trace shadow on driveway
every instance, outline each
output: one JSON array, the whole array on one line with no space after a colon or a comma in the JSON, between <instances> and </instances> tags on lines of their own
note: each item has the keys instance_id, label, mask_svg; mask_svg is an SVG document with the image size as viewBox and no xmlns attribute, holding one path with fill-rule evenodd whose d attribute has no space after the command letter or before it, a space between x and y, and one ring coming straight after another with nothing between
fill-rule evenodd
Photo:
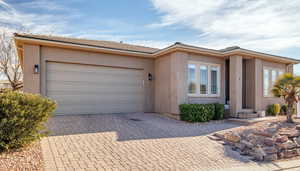
<instances>
[{"instance_id":1,"label":"shadow on driveway","mask_svg":"<svg viewBox=\"0 0 300 171\"><path fill-rule=\"evenodd\" d=\"M215 132L240 126L240 124L223 121L212 121L208 123L188 123L172 119L153 113L132 113L128 114L110 114L88 115L80 115L58 116L51 118L47 125L51 133L50 136L70 135L77 134L97 133L104 132L116 132L118 137L117 141L139 140L144 139L170 138L185 137L203 136Z\"/></svg>"}]
</instances>

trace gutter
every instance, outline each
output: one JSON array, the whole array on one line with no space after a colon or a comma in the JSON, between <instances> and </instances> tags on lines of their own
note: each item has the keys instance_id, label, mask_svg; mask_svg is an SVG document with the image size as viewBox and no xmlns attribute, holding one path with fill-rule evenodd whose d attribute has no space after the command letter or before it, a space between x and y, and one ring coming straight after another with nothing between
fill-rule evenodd
<instances>
[{"instance_id":1,"label":"gutter","mask_svg":"<svg viewBox=\"0 0 300 171\"><path fill-rule=\"evenodd\" d=\"M300 60L279 56L258 52L241 48L239 48L227 51L222 51L204 48L188 45L177 42L174 44L163 49L158 50L154 52L147 52L132 50L128 50L117 48L106 47L102 46L92 45L81 43L77 43L65 41L45 39L43 38L38 38L30 36L26 36L15 34L15 40L20 41L28 41L33 42L39 44L45 44L60 45L66 47L73 47L81 49L86 49L99 51L109 53L117 53L129 56L134 56L151 58L155 58L172 52L179 51L202 54L218 57L225 57L235 55L245 55L254 57L258 57L264 59L271 59L277 61L279 61L290 64L296 64L300 63Z\"/></svg>"}]
</instances>

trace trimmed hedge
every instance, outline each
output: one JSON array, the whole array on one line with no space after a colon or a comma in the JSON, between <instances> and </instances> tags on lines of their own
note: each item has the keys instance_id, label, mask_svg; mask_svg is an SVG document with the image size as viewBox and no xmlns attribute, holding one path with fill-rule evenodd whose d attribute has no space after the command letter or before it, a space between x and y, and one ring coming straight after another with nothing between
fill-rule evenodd
<instances>
[{"instance_id":1,"label":"trimmed hedge","mask_svg":"<svg viewBox=\"0 0 300 171\"><path fill-rule=\"evenodd\" d=\"M46 98L36 95L18 92L14 91L6 90L0 94L0 151L5 151L7 150L19 148L29 144L33 141L40 138L46 134L44 124L52 114L56 107L56 104L52 101Z\"/></svg>"},{"instance_id":2,"label":"trimmed hedge","mask_svg":"<svg viewBox=\"0 0 300 171\"><path fill-rule=\"evenodd\" d=\"M224 104L215 103L214 105L215 107L215 113L213 119L214 120L220 120L224 118L225 108L224 109Z\"/></svg>"},{"instance_id":3,"label":"trimmed hedge","mask_svg":"<svg viewBox=\"0 0 300 171\"><path fill-rule=\"evenodd\" d=\"M277 116L280 112L281 108L280 104L270 104L272 105L268 105L267 110L267 115Z\"/></svg>"},{"instance_id":4,"label":"trimmed hedge","mask_svg":"<svg viewBox=\"0 0 300 171\"><path fill-rule=\"evenodd\" d=\"M224 105L222 104L182 104L179 106L180 110L180 116L181 120L192 122L205 122L209 121L213 119L216 120L223 119L224 115Z\"/></svg>"}]
</instances>

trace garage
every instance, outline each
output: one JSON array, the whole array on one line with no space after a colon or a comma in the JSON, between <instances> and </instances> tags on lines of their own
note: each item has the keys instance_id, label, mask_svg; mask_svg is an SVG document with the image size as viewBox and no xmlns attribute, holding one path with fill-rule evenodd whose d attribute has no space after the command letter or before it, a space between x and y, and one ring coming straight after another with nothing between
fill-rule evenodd
<instances>
[{"instance_id":1,"label":"garage","mask_svg":"<svg viewBox=\"0 0 300 171\"><path fill-rule=\"evenodd\" d=\"M64 115L77 114L93 114L116 113L143 112L144 98L144 89L143 70L137 69L122 68L105 66L87 65L66 63L50 62L46 62L46 96L56 101L58 105L57 107L56 114Z\"/></svg>"}]
</instances>

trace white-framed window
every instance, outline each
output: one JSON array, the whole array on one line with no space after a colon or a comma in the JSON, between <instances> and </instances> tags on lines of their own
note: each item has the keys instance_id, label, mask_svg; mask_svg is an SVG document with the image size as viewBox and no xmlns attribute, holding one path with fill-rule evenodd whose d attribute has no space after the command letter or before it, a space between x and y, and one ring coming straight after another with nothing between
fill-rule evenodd
<instances>
[{"instance_id":1,"label":"white-framed window","mask_svg":"<svg viewBox=\"0 0 300 171\"><path fill-rule=\"evenodd\" d=\"M203 63L201 62L192 61L188 62L188 95L191 96L198 97L196 96L213 97L220 96L220 65L218 64Z\"/></svg>"},{"instance_id":2,"label":"white-framed window","mask_svg":"<svg viewBox=\"0 0 300 171\"><path fill-rule=\"evenodd\" d=\"M273 86L276 81L284 72L284 70L282 69L266 67L263 67L263 93L264 97L273 97L272 93L271 91Z\"/></svg>"}]
</instances>

